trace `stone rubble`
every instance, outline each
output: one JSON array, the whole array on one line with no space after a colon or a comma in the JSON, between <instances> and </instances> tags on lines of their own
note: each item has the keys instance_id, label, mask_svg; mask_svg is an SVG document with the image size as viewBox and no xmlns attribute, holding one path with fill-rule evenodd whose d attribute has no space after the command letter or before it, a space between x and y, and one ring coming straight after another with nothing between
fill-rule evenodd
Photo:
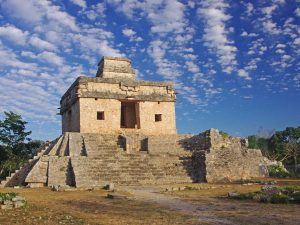
<instances>
[{"instance_id":1,"label":"stone rubble","mask_svg":"<svg viewBox=\"0 0 300 225\"><path fill-rule=\"evenodd\" d=\"M24 207L26 205L26 201L24 197L18 196L15 197L10 200L2 200L4 199L0 198L0 205L1 209L11 209Z\"/></svg>"}]
</instances>

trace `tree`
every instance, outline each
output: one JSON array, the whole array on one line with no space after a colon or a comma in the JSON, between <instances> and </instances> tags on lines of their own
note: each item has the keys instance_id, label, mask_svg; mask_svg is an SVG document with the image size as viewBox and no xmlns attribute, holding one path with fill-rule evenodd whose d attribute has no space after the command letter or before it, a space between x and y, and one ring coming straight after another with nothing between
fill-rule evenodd
<instances>
[{"instance_id":1,"label":"tree","mask_svg":"<svg viewBox=\"0 0 300 225\"><path fill-rule=\"evenodd\" d=\"M284 149L285 155L287 159L290 158L292 158L294 163L294 170L296 173L297 169L297 159L300 154L300 147L299 143L298 143L294 141L287 143L284 144Z\"/></svg>"},{"instance_id":2,"label":"tree","mask_svg":"<svg viewBox=\"0 0 300 225\"><path fill-rule=\"evenodd\" d=\"M5 145L10 149L11 149L14 154L18 154L22 153L22 150L24 150L24 145L25 141L31 141L29 140L31 139L27 137L31 134L31 131L26 131L26 127L27 122L23 120L21 116L10 111L11 112L4 112L5 116L5 118L2 122L0 119L0 142Z\"/></svg>"},{"instance_id":3,"label":"tree","mask_svg":"<svg viewBox=\"0 0 300 225\"><path fill-rule=\"evenodd\" d=\"M275 154L279 156L280 161L283 161L292 160L296 170L297 163L300 156L300 126L295 128L293 127L288 127L283 131L279 131L274 134L270 140L270 143L271 149Z\"/></svg>"},{"instance_id":4,"label":"tree","mask_svg":"<svg viewBox=\"0 0 300 225\"><path fill-rule=\"evenodd\" d=\"M0 178L4 178L13 171L20 167L20 165L26 163L29 158L36 154L38 148L40 148L44 143L43 141L35 140L33 141L28 137L31 133L31 131L26 131L26 126L27 122L23 120L21 116L12 112L4 112L5 117L3 121L0 120Z\"/></svg>"},{"instance_id":5,"label":"tree","mask_svg":"<svg viewBox=\"0 0 300 225\"><path fill-rule=\"evenodd\" d=\"M270 154L269 147L269 138L260 137L256 135L250 135L252 136L248 136L248 144L249 148L258 149L260 149L261 150L263 155L269 158L274 160L276 157L273 156L275 155Z\"/></svg>"},{"instance_id":6,"label":"tree","mask_svg":"<svg viewBox=\"0 0 300 225\"><path fill-rule=\"evenodd\" d=\"M257 136L255 135L250 135L252 136L248 136L248 144L249 148L253 149L257 149L258 148L257 143Z\"/></svg>"}]
</instances>

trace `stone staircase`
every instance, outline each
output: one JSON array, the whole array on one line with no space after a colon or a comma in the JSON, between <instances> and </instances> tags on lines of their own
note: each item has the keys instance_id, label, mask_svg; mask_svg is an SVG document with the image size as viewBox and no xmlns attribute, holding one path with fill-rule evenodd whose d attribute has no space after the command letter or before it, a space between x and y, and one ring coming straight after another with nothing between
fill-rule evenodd
<instances>
[{"instance_id":1,"label":"stone staircase","mask_svg":"<svg viewBox=\"0 0 300 225\"><path fill-rule=\"evenodd\" d=\"M84 135L84 139L87 155L88 157L72 158L72 164L76 180L76 186L80 187L89 186L99 186L109 182L125 185L165 184L172 183L185 183L193 182L192 178L189 176L191 158L191 153L185 151L178 145L176 150L176 154L164 153L166 154L147 154L147 152L143 151L132 153L127 153L118 144L119 141L116 136L107 135L103 136L93 136ZM184 157L178 157L179 152Z\"/></svg>"},{"instance_id":2,"label":"stone staircase","mask_svg":"<svg viewBox=\"0 0 300 225\"><path fill-rule=\"evenodd\" d=\"M51 142L46 142L42 147L37 150L37 154L31 159L27 160L29 161L23 165L8 176L7 175L6 179L2 180L0 184L0 187L20 186L24 185L26 177L40 158L42 156L50 151L57 142L60 139L58 138Z\"/></svg>"},{"instance_id":3,"label":"stone staircase","mask_svg":"<svg viewBox=\"0 0 300 225\"><path fill-rule=\"evenodd\" d=\"M185 150L178 142L184 138L178 135L152 136L127 136L123 134L94 134L66 133L45 147L26 165L22 168L23 170L19 178L15 178L15 174L7 179L2 186L14 186L23 184L27 184L31 187L50 186L54 185L80 187L99 187L111 182L121 185L136 185L159 184L184 183L194 182L192 160L192 152Z\"/></svg>"}]
</instances>

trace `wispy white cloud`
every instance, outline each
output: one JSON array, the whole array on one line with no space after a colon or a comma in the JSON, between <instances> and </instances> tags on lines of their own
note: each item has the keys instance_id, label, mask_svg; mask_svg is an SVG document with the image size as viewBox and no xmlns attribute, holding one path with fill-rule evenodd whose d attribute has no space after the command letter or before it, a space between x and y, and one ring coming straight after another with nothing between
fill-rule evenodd
<instances>
[{"instance_id":1,"label":"wispy white cloud","mask_svg":"<svg viewBox=\"0 0 300 225\"><path fill-rule=\"evenodd\" d=\"M37 58L42 60L51 64L58 65L58 66L63 64L64 63L64 59L56 54L57 53L46 51L43 52L39 54L38 54Z\"/></svg>"},{"instance_id":2,"label":"wispy white cloud","mask_svg":"<svg viewBox=\"0 0 300 225\"><path fill-rule=\"evenodd\" d=\"M135 31L132 29L128 28L124 28L122 31L123 35L129 38L130 41L134 41L139 42L144 40L140 37L138 36L137 36Z\"/></svg>"},{"instance_id":3,"label":"wispy white cloud","mask_svg":"<svg viewBox=\"0 0 300 225\"><path fill-rule=\"evenodd\" d=\"M35 47L39 49L51 50L55 51L56 49L55 45L47 41L43 40L36 36L31 36L28 42L28 43Z\"/></svg>"},{"instance_id":4,"label":"wispy white cloud","mask_svg":"<svg viewBox=\"0 0 300 225\"><path fill-rule=\"evenodd\" d=\"M106 7L105 2L101 2L103 3L98 3L94 5L91 6L88 10L84 10L83 13L83 14L87 16L86 17L92 21L94 21L98 18L103 18L105 17L105 13Z\"/></svg>"},{"instance_id":5,"label":"wispy white cloud","mask_svg":"<svg viewBox=\"0 0 300 225\"><path fill-rule=\"evenodd\" d=\"M12 67L17 68L29 69L38 67L37 66L37 65L33 63L27 63L20 60L13 50L10 49L4 46L3 45L1 41L0 42L0 59L1 57L0 64L0 68Z\"/></svg>"},{"instance_id":6,"label":"wispy white cloud","mask_svg":"<svg viewBox=\"0 0 300 225\"><path fill-rule=\"evenodd\" d=\"M205 25L203 37L204 45L207 46L210 51L216 53L218 57L218 61L222 67L224 72L229 74L233 72L237 64L236 55L237 49L235 45L233 40L230 40L228 34L230 33L229 29L226 29L226 22L232 17L226 13L226 11L230 5L224 1L213 0L209 1L201 2L201 6L198 10L198 14L200 18L204 20Z\"/></svg>"},{"instance_id":7,"label":"wispy white cloud","mask_svg":"<svg viewBox=\"0 0 300 225\"><path fill-rule=\"evenodd\" d=\"M80 7L85 8L87 7L85 0L70 0L72 3Z\"/></svg>"},{"instance_id":8,"label":"wispy white cloud","mask_svg":"<svg viewBox=\"0 0 300 225\"><path fill-rule=\"evenodd\" d=\"M29 33L28 31L24 31L12 25L8 25L10 24L0 27L0 37L2 37L16 44L21 45L25 45L28 37Z\"/></svg>"},{"instance_id":9,"label":"wispy white cloud","mask_svg":"<svg viewBox=\"0 0 300 225\"><path fill-rule=\"evenodd\" d=\"M243 69L239 69L238 72L238 76L239 76L247 80L251 80L251 77L250 77L248 72Z\"/></svg>"},{"instance_id":10,"label":"wispy white cloud","mask_svg":"<svg viewBox=\"0 0 300 225\"><path fill-rule=\"evenodd\" d=\"M65 12L61 10L60 6L55 5L51 2L46 0L29 0L24 4L23 0L4 0L0 2L2 7L8 11L13 16L24 21L28 21L34 25L38 25L42 22L45 27L50 26L55 26L62 29L69 29L73 31L78 31L79 29L76 23L76 19L72 16Z\"/></svg>"},{"instance_id":11,"label":"wispy white cloud","mask_svg":"<svg viewBox=\"0 0 300 225\"><path fill-rule=\"evenodd\" d=\"M297 8L294 12L297 17L300 17L300 8Z\"/></svg>"}]
</instances>

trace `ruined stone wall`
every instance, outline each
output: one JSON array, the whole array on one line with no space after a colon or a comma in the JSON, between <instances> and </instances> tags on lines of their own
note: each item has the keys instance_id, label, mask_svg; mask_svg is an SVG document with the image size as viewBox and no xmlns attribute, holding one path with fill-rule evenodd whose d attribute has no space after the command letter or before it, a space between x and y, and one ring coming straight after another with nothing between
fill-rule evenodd
<instances>
[{"instance_id":1,"label":"ruined stone wall","mask_svg":"<svg viewBox=\"0 0 300 225\"><path fill-rule=\"evenodd\" d=\"M268 175L267 169L266 168L269 162L269 160L262 156L260 149L248 149L246 139L236 137L232 137L226 134L222 133L215 129L211 129L189 139L186 144L186 148L194 152L193 157L196 176L198 176L200 180L205 180L208 182L225 182L243 179L248 179L254 177L264 177Z\"/></svg>"}]
</instances>

